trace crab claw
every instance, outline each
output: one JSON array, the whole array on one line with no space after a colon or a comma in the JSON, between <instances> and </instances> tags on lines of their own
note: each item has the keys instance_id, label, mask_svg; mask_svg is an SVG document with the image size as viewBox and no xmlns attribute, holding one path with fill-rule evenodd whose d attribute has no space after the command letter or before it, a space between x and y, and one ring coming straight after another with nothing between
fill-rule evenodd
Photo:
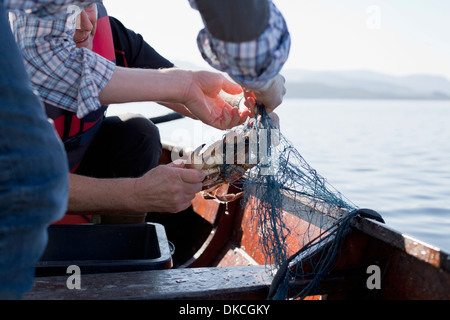
<instances>
[{"instance_id":1,"label":"crab claw","mask_svg":"<svg viewBox=\"0 0 450 320\"><path fill-rule=\"evenodd\" d=\"M243 195L243 191L236 194L230 193L228 193L229 184L223 184L223 185L208 192L205 192L204 196L205 198L214 199L220 202L224 203L233 201L239 198Z\"/></svg>"}]
</instances>

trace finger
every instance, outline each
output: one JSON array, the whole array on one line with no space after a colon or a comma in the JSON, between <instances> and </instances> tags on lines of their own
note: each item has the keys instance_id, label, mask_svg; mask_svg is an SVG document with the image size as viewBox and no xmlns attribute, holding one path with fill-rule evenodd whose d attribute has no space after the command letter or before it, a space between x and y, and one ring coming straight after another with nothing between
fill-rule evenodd
<instances>
[{"instance_id":1,"label":"finger","mask_svg":"<svg viewBox=\"0 0 450 320\"><path fill-rule=\"evenodd\" d=\"M224 129L228 129L232 127L229 126L231 125L232 117L230 113L230 112L226 106L222 109L222 125Z\"/></svg>"},{"instance_id":2,"label":"finger","mask_svg":"<svg viewBox=\"0 0 450 320\"><path fill-rule=\"evenodd\" d=\"M178 159L168 164L167 165L167 166L172 167L180 168L184 168L185 166L186 161L182 159Z\"/></svg>"},{"instance_id":3,"label":"finger","mask_svg":"<svg viewBox=\"0 0 450 320\"><path fill-rule=\"evenodd\" d=\"M240 117L239 124L243 124L247 119L250 115L250 111L249 109L245 107L240 110Z\"/></svg>"},{"instance_id":4,"label":"finger","mask_svg":"<svg viewBox=\"0 0 450 320\"><path fill-rule=\"evenodd\" d=\"M231 111L233 108L221 98L222 97L217 96L212 107L215 113L219 113L218 114L213 116L211 120L212 120L209 124L220 130L224 130L228 128L231 121Z\"/></svg>"},{"instance_id":5,"label":"finger","mask_svg":"<svg viewBox=\"0 0 450 320\"><path fill-rule=\"evenodd\" d=\"M241 118L240 115L238 108L232 108L231 113L230 129L238 125L240 121Z\"/></svg>"},{"instance_id":6,"label":"finger","mask_svg":"<svg viewBox=\"0 0 450 320\"><path fill-rule=\"evenodd\" d=\"M202 191L203 186L202 182L194 183L193 184L191 183L181 182L181 186L184 192L180 193L181 200L183 198L187 200L188 201L193 199L198 192Z\"/></svg>"},{"instance_id":7,"label":"finger","mask_svg":"<svg viewBox=\"0 0 450 320\"><path fill-rule=\"evenodd\" d=\"M182 202L189 203L195 198L196 194L202 191L202 185L201 183L195 184L185 184L184 182L182 187L184 191L177 195L177 201Z\"/></svg>"},{"instance_id":8,"label":"finger","mask_svg":"<svg viewBox=\"0 0 450 320\"><path fill-rule=\"evenodd\" d=\"M246 107L250 110L251 116L254 116L256 113L256 98L253 92L251 91L244 91L244 95L245 101L244 103Z\"/></svg>"},{"instance_id":9,"label":"finger","mask_svg":"<svg viewBox=\"0 0 450 320\"><path fill-rule=\"evenodd\" d=\"M196 169L180 169L180 170L179 174L182 181L186 183L192 184L196 184L200 183L204 180L206 176L204 172L200 170Z\"/></svg>"},{"instance_id":10,"label":"finger","mask_svg":"<svg viewBox=\"0 0 450 320\"><path fill-rule=\"evenodd\" d=\"M203 186L201 182L194 184L189 184L189 188L187 192L187 194L189 198L189 200L192 200L198 192L202 191L202 188Z\"/></svg>"},{"instance_id":11,"label":"finger","mask_svg":"<svg viewBox=\"0 0 450 320\"><path fill-rule=\"evenodd\" d=\"M224 122L226 123L226 127L227 129L232 128L240 124L241 120L241 114L239 109L225 104L223 112Z\"/></svg>"},{"instance_id":12,"label":"finger","mask_svg":"<svg viewBox=\"0 0 450 320\"><path fill-rule=\"evenodd\" d=\"M191 200L192 202L192 199L188 201L186 201L178 205L174 211L173 209L173 213L177 213L183 211L187 209L192 205Z\"/></svg>"},{"instance_id":13,"label":"finger","mask_svg":"<svg viewBox=\"0 0 450 320\"><path fill-rule=\"evenodd\" d=\"M250 97L246 99L245 104L248 108L249 109L252 116L255 116L257 112L257 107L255 98L251 97Z\"/></svg>"},{"instance_id":14,"label":"finger","mask_svg":"<svg viewBox=\"0 0 450 320\"><path fill-rule=\"evenodd\" d=\"M267 107L266 105L266 109L265 107L267 114L268 114L272 113L275 109L277 107L273 106Z\"/></svg>"},{"instance_id":15,"label":"finger","mask_svg":"<svg viewBox=\"0 0 450 320\"><path fill-rule=\"evenodd\" d=\"M222 90L230 94L234 95L242 93L242 91L243 91L241 86L231 81L224 77L224 79L222 85Z\"/></svg>"},{"instance_id":16,"label":"finger","mask_svg":"<svg viewBox=\"0 0 450 320\"><path fill-rule=\"evenodd\" d=\"M272 122L275 126L276 128L280 129L280 123L278 115L274 112L273 112L269 114L270 119L271 117Z\"/></svg>"},{"instance_id":17,"label":"finger","mask_svg":"<svg viewBox=\"0 0 450 320\"><path fill-rule=\"evenodd\" d=\"M252 92L254 91L245 90L244 92L244 96L247 101L250 98L256 99L256 97L254 93Z\"/></svg>"}]
</instances>

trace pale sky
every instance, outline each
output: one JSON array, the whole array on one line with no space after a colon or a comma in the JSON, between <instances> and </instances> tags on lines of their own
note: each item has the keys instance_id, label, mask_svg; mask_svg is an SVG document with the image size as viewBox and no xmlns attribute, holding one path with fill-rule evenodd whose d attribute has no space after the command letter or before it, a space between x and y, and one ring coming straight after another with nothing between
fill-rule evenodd
<instances>
[{"instance_id":1,"label":"pale sky","mask_svg":"<svg viewBox=\"0 0 450 320\"><path fill-rule=\"evenodd\" d=\"M450 1L444 0L273 0L286 19L292 40L292 44L289 58L284 68L296 68L312 70L350 70L363 69L398 75L424 73L447 76L450 80ZM176 62L184 61L201 66L206 66L197 49L196 40L198 32L203 26L199 13L189 6L188 0L103 0L110 14L123 22L125 26L143 35L147 42L168 59Z\"/></svg>"}]
</instances>

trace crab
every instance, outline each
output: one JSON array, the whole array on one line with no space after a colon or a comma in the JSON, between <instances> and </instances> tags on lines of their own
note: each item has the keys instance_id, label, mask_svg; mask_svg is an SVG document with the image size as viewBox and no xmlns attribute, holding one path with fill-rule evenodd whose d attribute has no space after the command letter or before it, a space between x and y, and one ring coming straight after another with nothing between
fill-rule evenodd
<instances>
[{"instance_id":1,"label":"crab","mask_svg":"<svg viewBox=\"0 0 450 320\"><path fill-rule=\"evenodd\" d=\"M190 158L186 165L187 168L193 168L201 170L205 172L206 176L202 183L203 187L201 193L205 199L214 199L221 203L225 203L233 201L239 198L243 195L243 191L236 193L228 193L229 186L240 179L245 173L249 169L256 164L251 156L250 147L251 130L245 131L230 131L221 139L209 145L203 144L196 149L191 153Z\"/></svg>"}]
</instances>

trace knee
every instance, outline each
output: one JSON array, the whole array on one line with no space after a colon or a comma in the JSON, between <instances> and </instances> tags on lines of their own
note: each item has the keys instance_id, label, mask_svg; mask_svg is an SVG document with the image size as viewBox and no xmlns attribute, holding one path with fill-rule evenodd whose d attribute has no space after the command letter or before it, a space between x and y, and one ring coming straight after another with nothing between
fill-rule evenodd
<instances>
[{"instance_id":1,"label":"knee","mask_svg":"<svg viewBox=\"0 0 450 320\"><path fill-rule=\"evenodd\" d=\"M133 131L132 135L136 150L144 163L148 163L150 169L158 165L159 158L162 152L162 147L161 143L159 130L157 126L152 122L148 119L142 116L137 116L128 120L127 124Z\"/></svg>"},{"instance_id":2,"label":"knee","mask_svg":"<svg viewBox=\"0 0 450 320\"><path fill-rule=\"evenodd\" d=\"M148 119L142 116L138 116L129 120L129 125L133 128L135 137L138 141L142 143L144 149L152 149L155 151L161 152L161 146L160 135L158 127L152 122Z\"/></svg>"}]
</instances>

